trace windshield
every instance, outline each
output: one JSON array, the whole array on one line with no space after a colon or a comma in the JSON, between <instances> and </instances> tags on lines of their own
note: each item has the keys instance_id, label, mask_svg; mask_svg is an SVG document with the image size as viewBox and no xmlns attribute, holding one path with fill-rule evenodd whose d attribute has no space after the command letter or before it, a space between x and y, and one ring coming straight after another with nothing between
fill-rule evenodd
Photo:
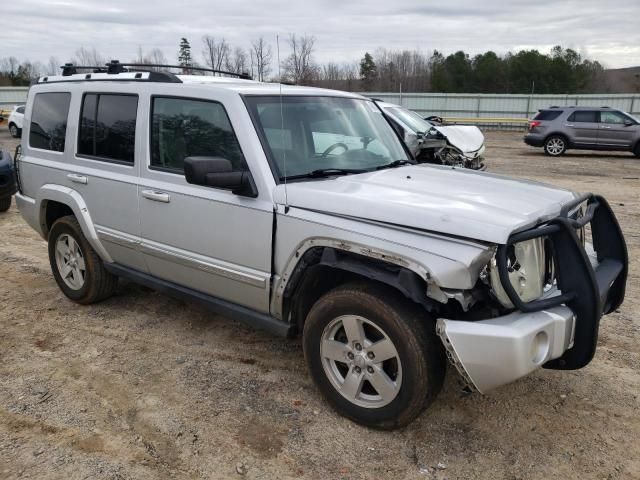
<instances>
[{"instance_id":1,"label":"windshield","mask_svg":"<svg viewBox=\"0 0 640 480\"><path fill-rule=\"evenodd\" d=\"M432 124L424 119L414 112L403 108L395 107L386 107L385 110L389 111L394 116L411 128L416 133L425 133L431 128Z\"/></svg>"},{"instance_id":2,"label":"windshield","mask_svg":"<svg viewBox=\"0 0 640 480\"><path fill-rule=\"evenodd\" d=\"M356 173L373 170L400 161L410 161L400 141L375 104L370 100L334 97L306 96L247 96L246 101L256 124L266 144L265 149L280 180L313 176L319 172L341 174Z\"/></svg>"}]
</instances>

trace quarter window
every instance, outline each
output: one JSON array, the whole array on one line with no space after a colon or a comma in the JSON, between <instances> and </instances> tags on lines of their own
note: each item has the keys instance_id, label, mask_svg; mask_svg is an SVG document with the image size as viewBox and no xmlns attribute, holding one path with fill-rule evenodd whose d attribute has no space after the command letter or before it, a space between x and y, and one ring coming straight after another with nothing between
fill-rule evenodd
<instances>
[{"instance_id":1,"label":"quarter window","mask_svg":"<svg viewBox=\"0 0 640 480\"><path fill-rule=\"evenodd\" d=\"M78 138L78 154L105 160L130 164L134 163L136 121L138 97L134 95L108 94L84 94Z\"/></svg>"},{"instance_id":2,"label":"quarter window","mask_svg":"<svg viewBox=\"0 0 640 480\"><path fill-rule=\"evenodd\" d=\"M35 95L32 111L29 138L29 143L30 147L59 152L64 152L67 121L71 96L70 93L40 93Z\"/></svg>"},{"instance_id":3,"label":"quarter window","mask_svg":"<svg viewBox=\"0 0 640 480\"><path fill-rule=\"evenodd\" d=\"M598 123L598 111L576 111L568 117L568 122L585 123Z\"/></svg>"},{"instance_id":4,"label":"quarter window","mask_svg":"<svg viewBox=\"0 0 640 480\"><path fill-rule=\"evenodd\" d=\"M245 160L225 109L220 103L180 98L154 97L152 105L151 160L151 168L183 173L184 159L191 156L221 157L230 161L235 171L247 170Z\"/></svg>"}]
</instances>

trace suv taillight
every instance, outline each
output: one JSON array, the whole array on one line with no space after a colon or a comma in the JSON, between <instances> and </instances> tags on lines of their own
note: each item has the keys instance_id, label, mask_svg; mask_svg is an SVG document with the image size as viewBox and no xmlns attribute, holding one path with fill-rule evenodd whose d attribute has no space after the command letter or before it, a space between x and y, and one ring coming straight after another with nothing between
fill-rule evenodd
<instances>
[{"instance_id":1,"label":"suv taillight","mask_svg":"<svg viewBox=\"0 0 640 480\"><path fill-rule=\"evenodd\" d=\"M530 131L541 124L541 122L536 120L534 120L529 122L529 129Z\"/></svg>"}]
</instances>

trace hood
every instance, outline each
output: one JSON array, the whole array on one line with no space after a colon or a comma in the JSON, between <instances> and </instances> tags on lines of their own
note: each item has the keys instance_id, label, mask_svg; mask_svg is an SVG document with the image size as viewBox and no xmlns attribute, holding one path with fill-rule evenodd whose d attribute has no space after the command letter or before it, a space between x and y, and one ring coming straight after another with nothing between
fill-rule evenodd
<instances>
[{"instance_id":1,"label":"hood","mask_svg":"<svg viewBox=\"0 0 640 480\"><path fill-rule=\"evenodd\" d=\"M558 215L562 206L576 197L572 192L536 182L517 180L489 173L456 168L423 164L319 180L290 183L286 186L288 206L313 210L325 213L358 218L474 239L497 244L504 244L512 232L525 228ZM276 203L285 204L284 183L275 188L274 197Z\"/></svg>"},{"instance_id":2,"label":"hood","mask_svg":"<svg viewBox=\"0 0 640 480\"><path fill-rule=\"evenodd\" d=\"M463 153L477 152L484 144L485 138L483 134L479 128L475 126L461 126L457 125L453 126L437 126L435 125L432 127L445 136L450 144L457 148Z\"/></svg>"}]
</instances>

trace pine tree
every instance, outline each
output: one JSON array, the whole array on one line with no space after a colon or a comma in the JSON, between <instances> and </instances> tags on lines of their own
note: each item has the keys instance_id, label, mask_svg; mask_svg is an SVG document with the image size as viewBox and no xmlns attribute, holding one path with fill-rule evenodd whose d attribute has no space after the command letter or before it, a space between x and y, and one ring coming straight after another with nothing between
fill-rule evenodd
<instances>
[{"instance_id":1,"label":"pine tree","mask_svg":"<svg viewBox=\"0 0 640 480\"><path fill-rule=\"evenodd\" d=\"M191 47L187 39L183 37L180 42L179 47L178 59L180 66L185 67L193 66L192 65ZM183 68L183 72L187 73L188 68Z\"/></svg>"},{"instance_id":2,"label":"pine tree","mask_svg":"<svg viewBox=\"0 0 640 480\"><path fill-rule=\"evenodd\" d=\"M366 52L363 58L360 63L360 77L362 81L364 90L366 91L370 91L373 85L373 83L377 75L377 68L372 56L367 52Z\"/></svg>"}]
</instances>

